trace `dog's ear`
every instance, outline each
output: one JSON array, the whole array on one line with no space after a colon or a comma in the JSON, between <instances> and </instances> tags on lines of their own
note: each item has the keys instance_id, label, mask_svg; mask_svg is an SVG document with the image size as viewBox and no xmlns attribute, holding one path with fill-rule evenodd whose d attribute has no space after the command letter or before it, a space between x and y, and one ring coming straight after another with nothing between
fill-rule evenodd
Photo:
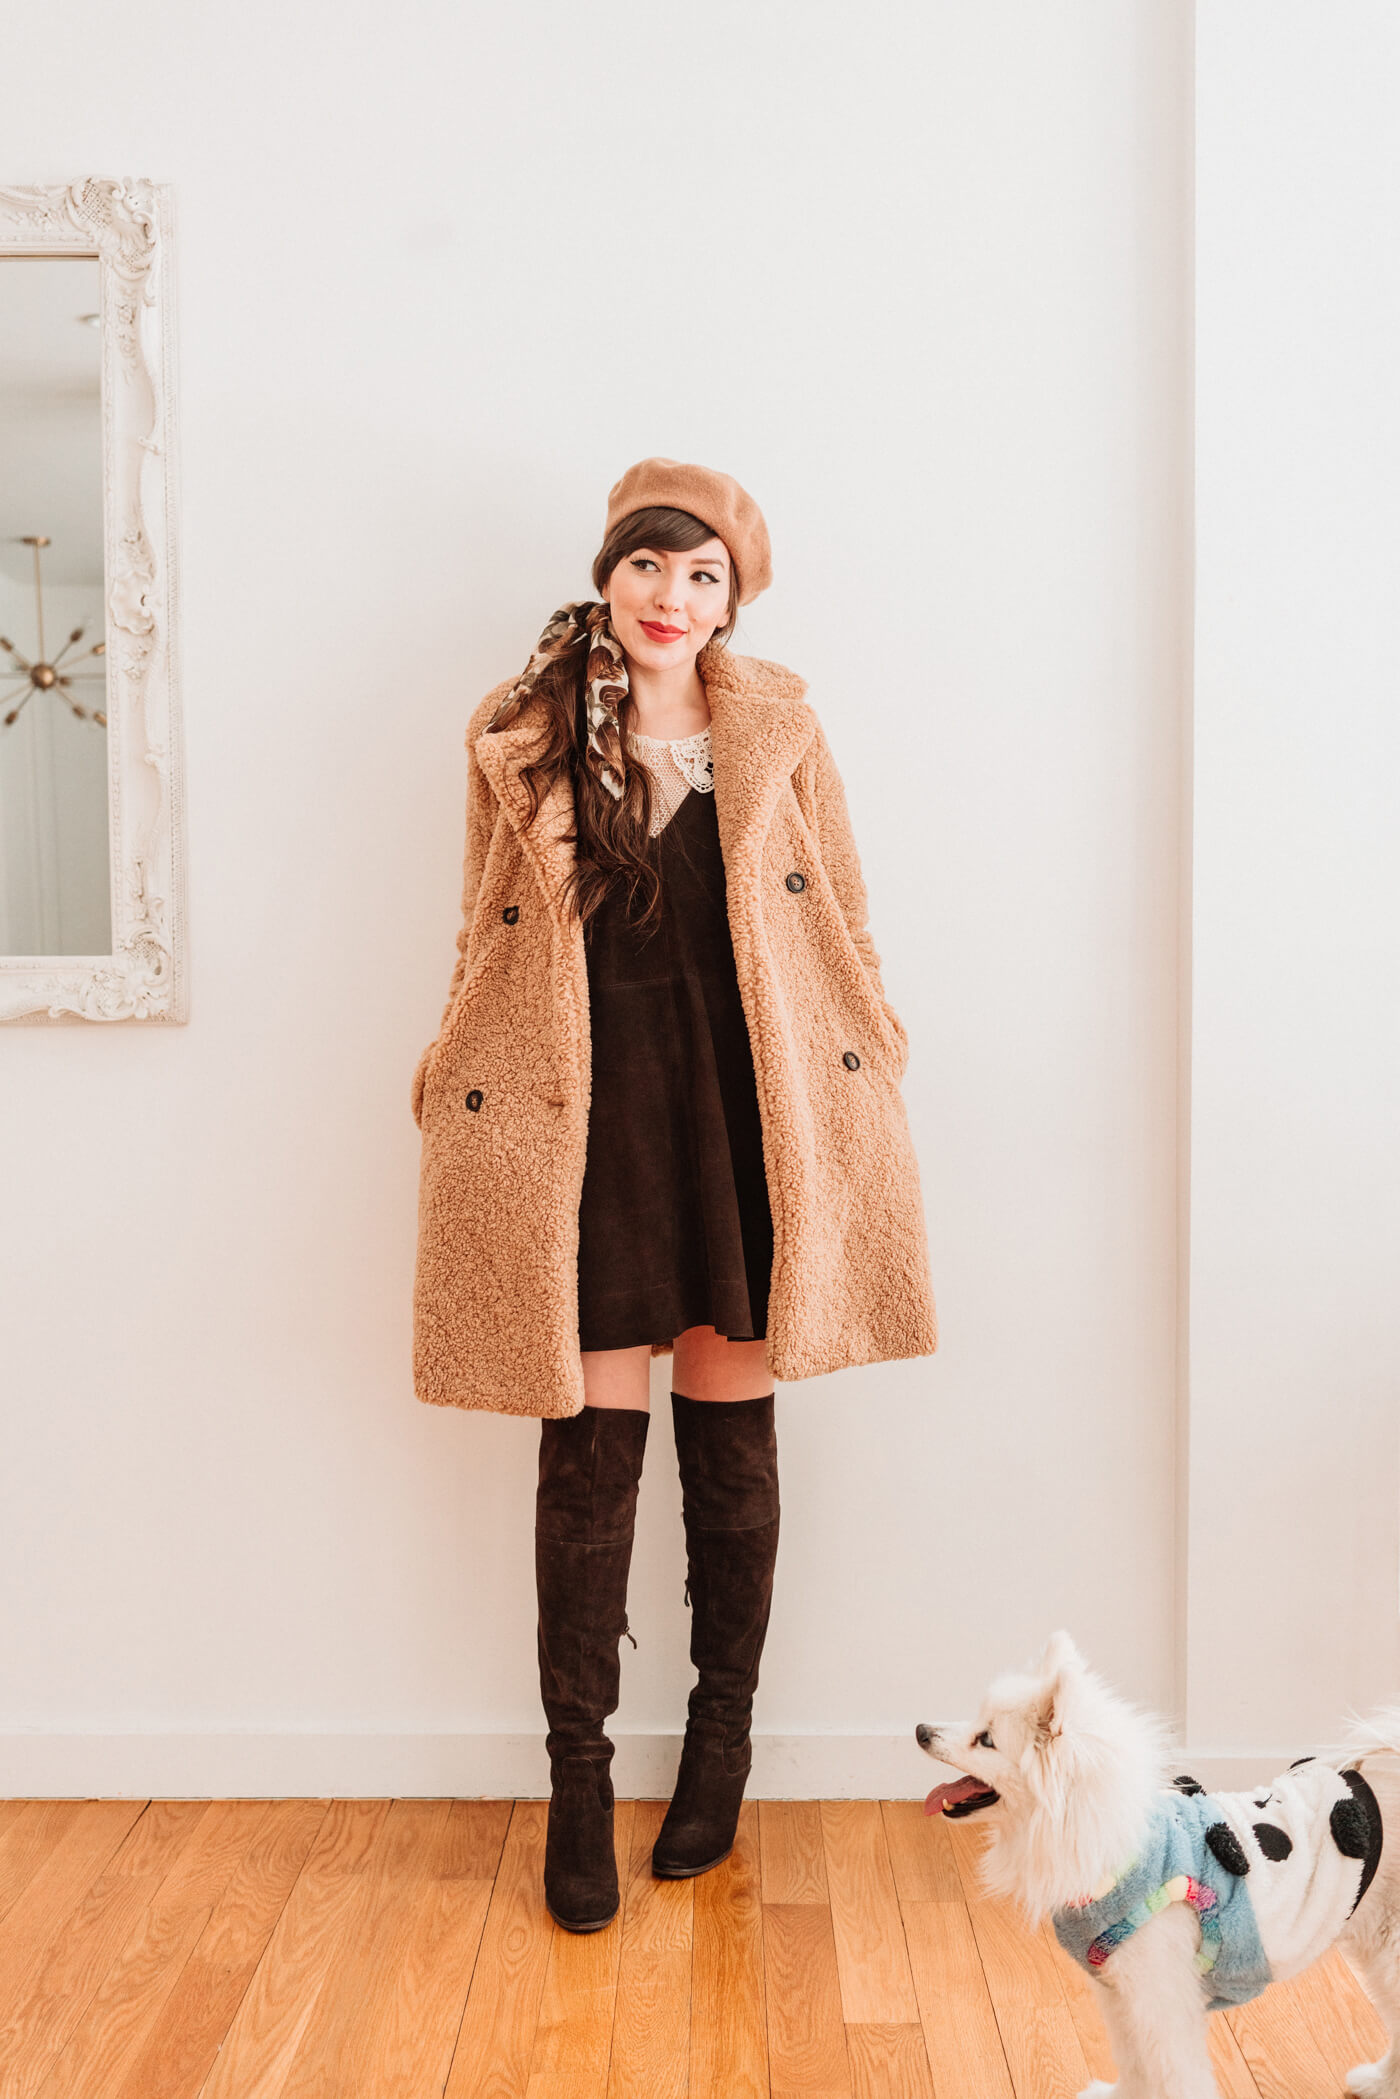
<instances>
[{"instance_id":1,"label":"dog's ear","mask_svg":"<svg viewBox=\"0 0 1400 2099\"><path fill-rule=\"evenodd\" d=\"M1045 1643L1045 1649L1041 1655L1041 1676L1046 1677L1058 1677L1070 1669L1083 1669L1083 1655L1063 1627L1056 1633L1052 1633Z\"/></svg>"},{"instance_id":2,"label":"dog's ear","mask_svg":"<svg viewBox=\"0 0 1400 2099\"><path fill-rule=\"evenodd\" d=\"M1059 1674L1065 1667L1082 1663L1082 1658L1069 1633L1063 1629L1058 1629L1049 1636L1042 1654L1039 1667L1042 1675L1048 1677Z\"/></svg>"},{"instance_id":3,"label":"dog's ear","mask_svg":"<svg viewBox=\"0 0 1400 2099\"><path fill-rule=\"evenodd\" d=\"M1071 1686L1083 1668L1081 1656L1067 1632L1059 1630L1050 1636L1042 1655L1040 1666L1042 1688L1039 1708L1036 1716L1038 1733L1042 1741L1058 1735L1064 1726L1064 1710Z\"/></svg>"}]
</instances>

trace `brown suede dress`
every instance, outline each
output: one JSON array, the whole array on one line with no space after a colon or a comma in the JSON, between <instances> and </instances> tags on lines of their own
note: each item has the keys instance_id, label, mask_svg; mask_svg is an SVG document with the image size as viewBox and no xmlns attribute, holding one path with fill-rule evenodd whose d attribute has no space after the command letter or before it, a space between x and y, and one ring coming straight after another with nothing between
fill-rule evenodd
<instances>
[{"instance_id":1,"label":"brown suede dress","mask_svg":"<svg viewBox=\"0 0 1400 2099\"><path fill-rule=\"evenodd\" d=\"M753 1062L732 947L714 794L692 788L647 847L659 869L661 922L645 935L627 922L625 898L612 891L585 931L591 1010L592 1083L586 1163L580 1201L578 1271L580 1347L586 1351L671 1341L688 1326L709 1325L733 1340L765 1337L773 1241Z\"/></svg>"}]
</instances>

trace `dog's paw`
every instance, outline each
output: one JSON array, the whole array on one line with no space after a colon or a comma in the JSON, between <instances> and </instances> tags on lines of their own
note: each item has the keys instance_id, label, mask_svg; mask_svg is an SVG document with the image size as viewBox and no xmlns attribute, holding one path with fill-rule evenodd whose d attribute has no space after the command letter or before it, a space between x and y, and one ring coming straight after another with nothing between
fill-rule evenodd
<instances>
[{"instance_id":1,"label":"dog's paw","mask_svg":"<svg viewBox=\"0 0 1400 2099\"><path fill-rule=\"evenodd\" d=\"M1348 2073L1345 2083L1345 2091L1355 2099L1393 2099L1397 2092L1396 2067L1393 2057L1388 2055L1380 2061L1357 2065Z\"/></svg>"},{"instance_id":2,"label":"dog's paw","mask_svg":"<svg viewBox=\"0 0 1400 2099\"><path fill-rule=\"evenodd\" d=\"M1096 2081L1078 2093L1078 2099L1112 2099L1118 2089L1117 2085L1113 2085L1100 2081Z\"/></svg>"}]
</instances>

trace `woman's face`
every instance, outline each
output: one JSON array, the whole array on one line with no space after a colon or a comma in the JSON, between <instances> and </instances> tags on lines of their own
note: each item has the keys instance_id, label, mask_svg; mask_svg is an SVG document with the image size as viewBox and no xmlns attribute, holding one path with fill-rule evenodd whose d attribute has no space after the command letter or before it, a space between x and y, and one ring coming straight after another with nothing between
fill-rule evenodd
<instances>
[{"instance_id":1,"label":"woman's face","mask_svg":"<svg viewBox=\"0 0 1400 2099\"><path fill-rule=\"evenodd\" d=\"M617 562L603 591L609 606L613 630L628 659L645 668L661 670L688 666L728 615L732 568L724 543L716 536L690 552L669 552L640 548Z\"/></svg>"}]
</instances>

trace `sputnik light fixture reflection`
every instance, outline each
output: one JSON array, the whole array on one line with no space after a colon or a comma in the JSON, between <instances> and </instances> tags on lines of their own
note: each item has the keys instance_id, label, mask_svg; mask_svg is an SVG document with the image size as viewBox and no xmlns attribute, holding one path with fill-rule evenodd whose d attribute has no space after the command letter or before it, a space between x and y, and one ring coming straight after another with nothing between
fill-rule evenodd
<instances>
[{"instance_id":1,"label":"sputnik light fixture reflection","mask_svg":"<svg viewBox=\"0 0 1400 2099\"><path fill-rule=\"evenodd\" d=\"M85 706L71 688L98 680L105 686L105 670L78 671L76 665L105 655L106 642L98 642L80 656L70 658L68 652L84 638L85 628L76 627L51 662L46 656L40 566L40 550L52 543L47 535L24 535L20 541L33 549L38 654L35 661L28 661L8 638L0 635L0 648L18 667L13 670L0 670L0 727L11 727L36 691L49 691L62 698L77 717L107 727L107 714L99 707Z\"/></svg>"}]
</instances>

